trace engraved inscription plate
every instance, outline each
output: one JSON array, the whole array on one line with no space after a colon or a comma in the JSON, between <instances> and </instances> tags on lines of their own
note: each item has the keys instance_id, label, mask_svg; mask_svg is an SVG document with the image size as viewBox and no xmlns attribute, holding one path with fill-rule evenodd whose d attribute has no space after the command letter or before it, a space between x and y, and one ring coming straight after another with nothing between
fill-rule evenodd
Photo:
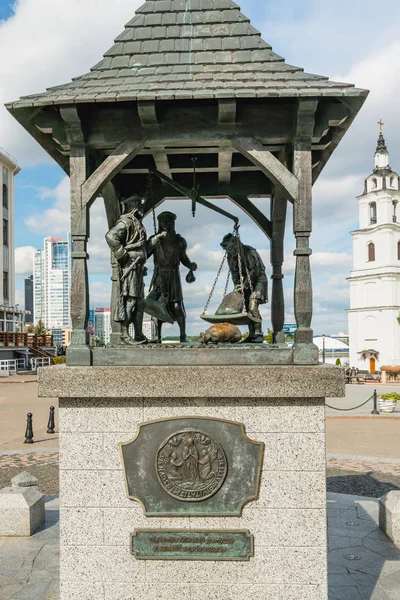
<instances>
[{"instance_id":1,"label":"engraved inscription plate","mask_svg":"<svg viewBox=\"0 0 400 600\"><path fill-rule=\"evenodd\" d=\"M248 530L193 530L165 529L161 530L151 529L137 529L131 536L131 552L138 560L197 560L248 561L254 554L254 539Z\"/></svg>"},{"instance_id":2,"label":"engraved inscription plate","mask_svg":"<svg viewBox=\"0 0 400 600\"><path fill-rule=\"evenodd\" d=\"M146 516L241 516L243 505L258 498L264 444L248 439L243 424L227 420L204 417L177 417L140 424L135 438L120 444L127 495L132 500L139 502L143 507Z\"/></svg>"},{"instance_id":3,"label":"engraved inscription plate","mask_svg":"<svg viewBox=\"0 0 400 600\"><path fill-rule=\"evenodd\" d=\"M166 492L176 499L183 501L202 501L214 495L222 485L227 475L227 460L224 452L219 443L205 432L197 430L186 430L176 432L163 442L157 453L156 460L156 472L161 485Z\"/></svg>"}]
</instances>

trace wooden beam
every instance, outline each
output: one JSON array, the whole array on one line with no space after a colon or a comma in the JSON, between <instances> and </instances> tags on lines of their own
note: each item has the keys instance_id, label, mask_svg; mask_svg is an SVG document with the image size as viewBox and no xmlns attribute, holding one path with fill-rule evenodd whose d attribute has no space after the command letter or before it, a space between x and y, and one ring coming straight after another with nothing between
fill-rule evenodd
<instances>
[{"instance_id":1,"label":"wooden beam","mask_svg":"<svg viewBox=\"0 0 400 600\"><path fill-rule=\"evenodd\" d=\"M219 111L218 120L220 124L234 124L236 121L237 106L236 99L219 99L218 103L218 107Z\"/></svg>"},{"instance_id":2,"label":"wooden beam","mask_svg":"<svg viewBox=\"0 0 400 600\"><path fill-rule=\"evenodd\" d=\"M164 147L159 150L164 150L170 155L188 155L217 154L221 149L228 151L232 149L230 142L227 144L221 144L220 146L200 147L193 148L185 147L170 147L166 148ZM279 152L286 147L282 145L270 146L264 148L272 152ZM145 146L140 153L142 155L152 155L155 150ZM107 156L111 155L114 149L106 148L102 152L103 155ZM237 150L233 153L240 154Z\"/></svg>"},{"instance_id":3,"label":"wooden beam","mask_svg":"<svg viewBox=\"0 0 400 600\"><path fill-rule=\"evenodd\" d=\"M349 109L349 116L343 121L333 130L332 137L332 141L327 148L320 153L318 162L313 169L313 183L315 183L330 157L339 144L354 120L365 101L366 97L355 98L347 99L347 106Z\"/></svg>"},{"instance_id":4,"label":"wooden beam","mask_svg":"<svg viewBox=\"0 0 400 600\"><path fill-rule=\"evenodd\" d=\"M220 152L218 156L218 167L219 183L225 183L229 184L231 180L232 165L232 161L233 153L231 152Z\"/></svg>"},{"instance_id":5,"label":"wooden beam","mask_svg":"<svg viewBox=\"0 0 400 600\"><path fill-rule=\"evenodd\" d=\"M172 176L172 171L169 162L167 152L160 150L153 152L153 157L157 170L162 172L166 175L171 178ZM193 171L189 169L190 172ZM148 172L148 170L145 171Z\"/></svg>"},{"instance_id":6,"label":"wooden beam","mask_svg":"<svg viewBox=\"0 0 400 600\"><path fill-rule=\"evenodd\" d=\"M250 201L246 195L232 194L230 196L231 201L233 202L245 212L263 232L270 240L272 237L272 225L270 220Z\"/></svg>"},{"instance_id":7,"label":"wooden beam","mask_svg":"<svg viewBox=\"0 0 400 600\"><path fill-rule=\"evenodd\" d=\"M197 203L226 217L232 219L235 223L239 222L237 217L218 207L217 207L206 200L195 191L188 189L181 185L177 182L167 177L162 173L154 169L153 173L162 181L163 181L183 195L190 199L195 199Z\"/></svg>"},{"instance_id":8,"label":"wooden beam","mask_svg":"<svg viewBox=\"0 0 400 600\"><path fill-rule=\"evenodd\" d=\"M139 143L133 140L124 140L119 146L112 155L109 156L84 183L82 189L82 207L89 206L98 195L103 187L131 160L140 152L144 145L144 141Z\"/></svg>"},{"instance_id":9,"label":"wooden beam","mask_svg":"<svg viewBox=\"0 0 400 600\"><path fill-rule=\"evenodd\" d=\"M273 343L284 342L283 328L285 320L285 303L284 298L282 265L284 261L284 241L287 206L287 200L276 188L271 199L271 210L272 232L271 248L272 284L271 307L271 320L273 331Z\"/></svg>"},{"instance_id":10,"label":"wooden beam","mask_svg":"<svg viewBox=\"0 0 400 600\"><path fill-rule=\"evenodd\" d=\"M241 166L239 167L230 167L228 172L257 172L260 170L254 166ZM149 170L145 168L139 169L131 169L127 168L120 171L120 175L147 174ZM170 173L193 174L193 168L175 167L177 168L169 168ZM219 166L217 167L204 167L196 168L196 173L216 173L220 171ZM157 168L157 170L162 172L169 176L166 172L166 167L163 168L165 169Z\"/></svg>"},{"instance_id":11,"label":"wooden beam","mask_svg":"<svg viewBox=\"0 0 400 600\"><path fill-rule=\"evenodd\" d=\"M68 143L71 145L83 145L85 142L83 134L82 126L77 109L76 105L72 105L74 106L60 107L60 114L65 124L65 129L67 137Z\"/></svg>"},{"instance_id":12,"label":"wooden beam","mask_svg":"<svg viewBox=\"0 0 400 600\"><path fill-rule=\"evenodd\" d=\"M310 261L311 250L309 246L309 240L312 229L312 138L315 125L315 112L319 101L299 99L298 108L296 138L294 142L293 171L299 182L299 193L293 207L293 227L296 240L296 249L294 253L296 260L294 295L294 310L297 327L295 334L295 340L294 351L300 350L298 362L306 362L311 359L307 351L304 357L301 348L305 344L311 348L313 344L313 331L311 327L313 304L312 283Z\"/></svg>"},{"instance_id":13,"label":"wooden beam","mask_svg":"<svg viewBox=\"0 0 400 600\"><path fill-rule=\"evenodd\" d=\"M155 101L138 101L137 104L138 115L143 126L156 126L160 124L157 117L156 109L156 105Z\"/></svg>"},{"instance_id":14,"label":"wooden beam","mask_svg":"<svg viewBox=\"0 0 400 600\"><path fill-rule=\"evenodd\" d=\"M270 152L264 148L262 144L253 138L234 138L232 142L235 148L240 152L261 170L278 188L281 192L293 202L297 200L299 192L299 183L295 176Z\"/></svg>"}]
</instances>

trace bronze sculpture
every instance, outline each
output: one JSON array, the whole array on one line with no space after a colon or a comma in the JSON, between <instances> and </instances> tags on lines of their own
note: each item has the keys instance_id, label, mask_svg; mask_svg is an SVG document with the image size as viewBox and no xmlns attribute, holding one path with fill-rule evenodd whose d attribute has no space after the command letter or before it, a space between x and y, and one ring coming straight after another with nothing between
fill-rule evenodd
<instances>
[{"instance_id":1,"label":"bronze sculpture","mask_svg":"<svg viewBox=\"0 0 400 600\"><path fill-rule=\"evenodd\" d=\"M180 342L187 343L186 332L186 317L179 267L181 263L190 270L185 280L192 284L195 280L193 273L197 268L197 264L190 261L187 252L187 242L181 235L176 233L175 228L176 214L169 212L162 212L158 217L158 233L151 237L149 241L149 256L154 253L154 272L150 287L151 291L161 294L168 299L166 307L172 322L177 322L180 330ZM157 342L161 343L162 324L166 321L159 318L157 322ZM164 236L158 244L152 242L160 236Z\"/></svg>"},{"instance_id":2,"label":"bronze sculpture","mask_svg":"<svg viewBox=\"0 0 400 600\"><path fill-rule=\"evenodd\" d=\"M243 343L263 343L264 339L262 328L262 323L258 305L267 303L268 299L268 283L265 266L257 250L250 246L242 244L238 236L231 233L225 235L220 245L226 251L229 269L235 288L235 292L242 294L245 311L251 315L255 320L255 322L248 322L249 334Z\"/></svg>"},{"instance_id":3,"label":"bronze sculpture","mask_svg":"<svg viewBox=\"0 0 400 600\"><path fill-rule=\"evenodd\" d=\"M121 323L121 340L124 344L135 345L146 343L147 339L143 333L144 297L144 285L145 265L149 248L157 243L167 234L161 233L152 237L151 241L147 242L147 234L142 222L144 214L142 199L138 196L133 196L122 202L125 207L125 212L118 220L115 226L109 230L106 236L106 240L119 265L119 287L118 302L114 309L113 320ZM133 323L134 328L134 339L129 332L129 327Z\"/></svg>"}]
</instances>

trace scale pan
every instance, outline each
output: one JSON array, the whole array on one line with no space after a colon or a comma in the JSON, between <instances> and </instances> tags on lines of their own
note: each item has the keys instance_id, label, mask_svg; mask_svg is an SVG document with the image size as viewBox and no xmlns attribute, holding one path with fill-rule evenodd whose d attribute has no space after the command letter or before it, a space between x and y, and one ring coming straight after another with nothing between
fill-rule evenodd
<instances>
[{"instance_id":1,"label":"scale pan","mask_svg":"<svg viewBox=\"0 0 400 600\"><path fill-rule=\"evenodd\" d=\"M245 325L256 324L261 323L261 320L255 318L249 314L245 312L242 313L226 315L210 315L204 314L200 315L200 318L212 324L227 323L238 326L241 325Z\"/></svg>"}]
</instances>

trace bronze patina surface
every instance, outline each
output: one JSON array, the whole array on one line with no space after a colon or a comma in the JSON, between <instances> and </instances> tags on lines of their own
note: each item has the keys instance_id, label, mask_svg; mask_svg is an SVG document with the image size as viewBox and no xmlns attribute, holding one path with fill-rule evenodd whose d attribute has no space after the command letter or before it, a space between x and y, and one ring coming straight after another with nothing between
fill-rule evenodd
<instances>
[{"instance_id":1,"label":"bronze patina surface","mask_svg":"<svg viewBox=\"0 0 400 600\"><path fill-rule=\"evenodd\" d=\"M190 502L204 500L214 495L222 485L227 475L227 462L225 454L218 442L202 431L196 430L184 430L175 433L164 442L159 449L156 456L156 471L160 484L167 493L178 500Z\"/></svg>"},{"instance_id":2,"label":"bronze patina surface","mask_svg":"<svg viewBox=\"0 0 400 600\"><path fill-rule=\"evenodd\" d=\"M191 530L169 529L162 530L156 529L137 529L131 536L131 552L138 560L191 560L248 561L254 556L254 538L248 530Z\"/></svg>"},{"instance_id":3,"label":"bronze patina surface","mask_svg":"<svg viewBox=\"0 0 400 600\"><path fill-rule=\"evenodd\" d=\"M240 516L244 505L258 497L264 444L250 440L246 435L243 424L220 419L189 417L181 417L149 422L140 425L138 433L134 439L120 445L128 497L141 503L147 516L196 515Z\"/></svg>"}]
</instances>

